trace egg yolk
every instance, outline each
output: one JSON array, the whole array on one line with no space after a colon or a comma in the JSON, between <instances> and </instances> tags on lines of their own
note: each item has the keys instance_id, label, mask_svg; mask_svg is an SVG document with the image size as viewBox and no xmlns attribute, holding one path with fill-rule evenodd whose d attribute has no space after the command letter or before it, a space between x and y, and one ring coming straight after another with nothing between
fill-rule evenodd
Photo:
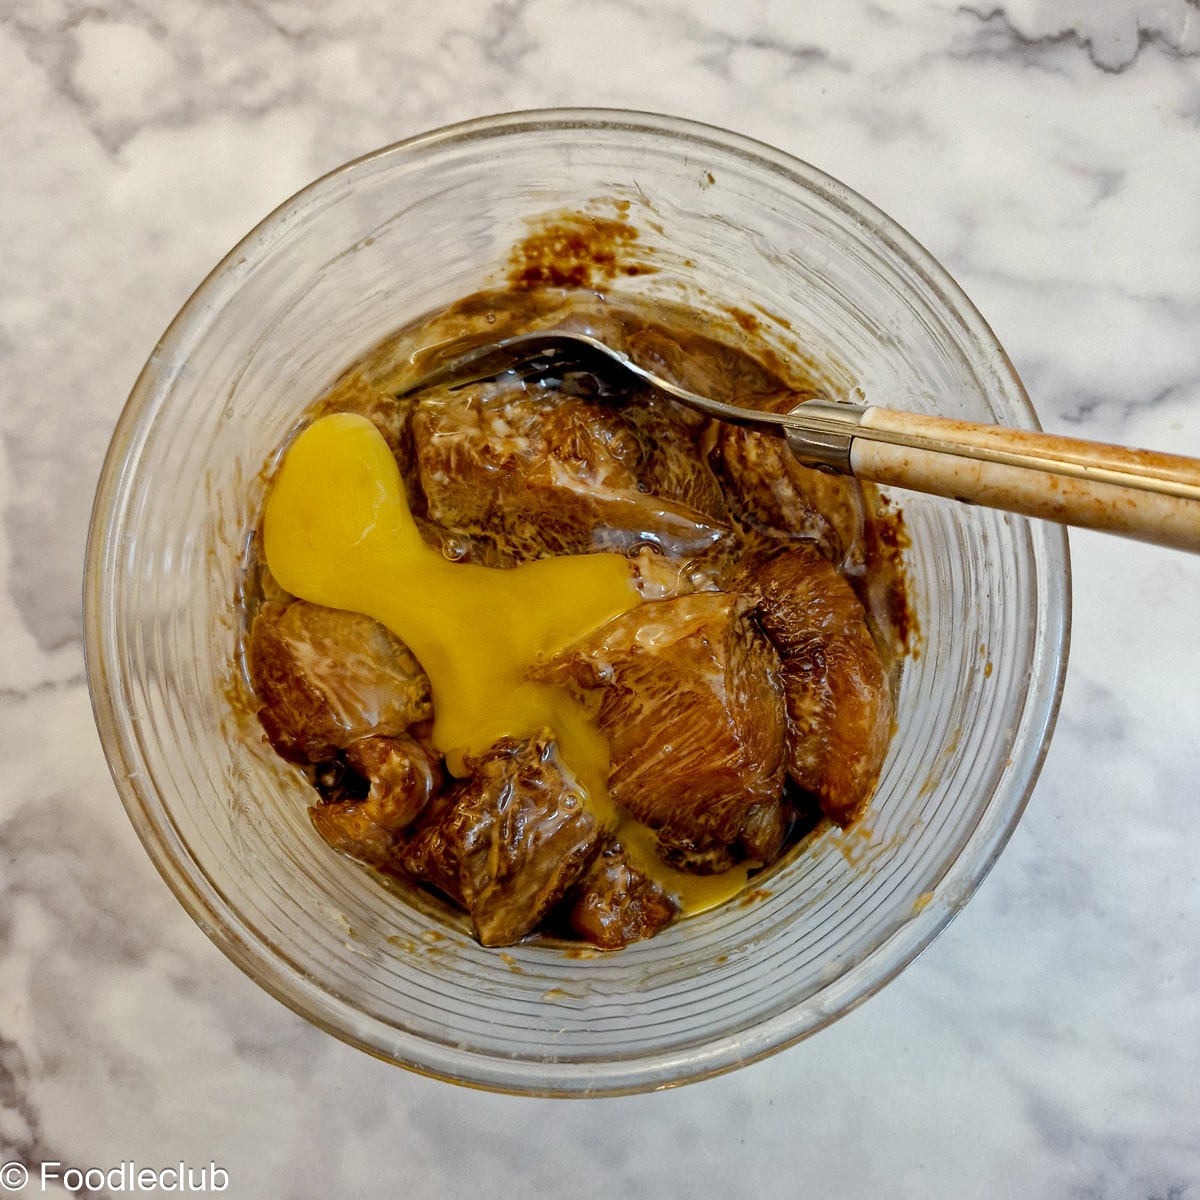
<instances>
[{"instance_id":1,"label":"egg yolk","mask_svg":"<svg viewBox=\"0 0 1200 1200\"><path fill-rule=\"evenodd\" d=\"M290 593L314 603L369 615L389 628L412 650L430 679L435 717L433 740L455 774L464 774L463 757L487 751L500 737L527 738L547 726L555 733L562 756L595 802L607 796L608 744L583 707L562 688L526 680L527 669L639 602L628 563L618 555L600 554L546 558L505 570L452 562L423 540L407 504L399 468L383 436L370 420L351 413L323 417L303 431L287 451L269 496L263 526L265 560L275 579Z\"/></svg>"}]
</instances>

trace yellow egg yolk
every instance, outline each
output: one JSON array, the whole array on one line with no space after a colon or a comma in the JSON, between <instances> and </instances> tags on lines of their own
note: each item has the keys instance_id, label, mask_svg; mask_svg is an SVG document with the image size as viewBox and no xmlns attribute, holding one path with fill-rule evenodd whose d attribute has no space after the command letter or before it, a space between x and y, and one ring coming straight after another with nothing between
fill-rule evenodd
<instances>
[{"instance_id":1,"label":"yellow egg yolk","mask_svg":"<svg viewBox=\"0 0 1200 1200\"><path fill-rule=\"evenodd\" d=\"M423 540L408 506L398 465L381 433L370 420L350 413L322 417L302 432L285 453L268 498L263 521L263 549L268 568L284 590L311 603L366 614L386 626L410 648L430 678L434 710L433 741L454 774L465 774L464 758L487 751L500 737L527 738L548 726L595 816L619 836L631 862L674 894L685 911L701 911L728 899L745 884L748 866L706 878L667 869L652 851L653 834L617 813L608 795L609 745L589 712L566 689L527 680L528 669L639 602L628 561L610 553L552 557L501 570L451 561Z\"/></svg>"},{"instance_id":2,"label":"yellow egg yolk","mask_svg":"<svg viewBox=\"0 0 1200 1200\"><path fill-rule=\"evenodd\" d=\"M583 708L561 688L526 680L528 668L636 604L639 599L627 561L617 555L599 554L546 558L503 570L450 561L423 540L407 504L399 468L383 436L370 420L353 414L337 414L316 420L288 449L269 496L263 526L265 560L275 579L290 593L315 603L369 615L389 628L412 650L430 679L435 715L433 739L454 773L463 773L463 756L482 753L502 737L525 738L548 726L555 734L561 754L595 802L607 797L608 743Z\"/></svg>"}]
</instances>

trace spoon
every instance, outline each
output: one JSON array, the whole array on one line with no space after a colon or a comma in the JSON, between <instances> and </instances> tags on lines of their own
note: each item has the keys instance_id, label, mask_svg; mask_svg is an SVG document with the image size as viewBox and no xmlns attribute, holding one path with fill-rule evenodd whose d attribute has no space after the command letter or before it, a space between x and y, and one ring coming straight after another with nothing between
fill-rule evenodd
<instances>
[{"instance_id":1,"label":"spoon","mask_svg":"<svg viewBox=\"0 0 1200 1200\"><path fill-rule=\"evenodd\" d=\"M545 376L606 360L625 373L709 417L784 438L797 459L804 465L884 485L894 486L1200 553L1200 460L1036 432L817 398L804 398L785 414L717 402L684 388L633 361L627 354L590 335L566 330L521 333L468 351L428 371L396 393L399 398L430 386L463 386L512 372L522 377Z\"/></svg>"}]
</instances>

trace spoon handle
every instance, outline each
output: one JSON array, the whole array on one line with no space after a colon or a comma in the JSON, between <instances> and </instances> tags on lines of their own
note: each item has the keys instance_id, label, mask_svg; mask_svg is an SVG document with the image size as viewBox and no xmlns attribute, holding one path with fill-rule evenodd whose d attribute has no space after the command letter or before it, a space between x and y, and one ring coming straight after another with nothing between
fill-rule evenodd
<instances>
[{"instance_id":1,"label":"spoon handle","mask_svg":"<svg viewBox=\"0 0 1200 1200\"><path fill-rule=\"evenodd\" d=\"M801 460L829 462L828 448L835 423L849 440L847 459L841 464L859 479L914 490L1200 553L1200 460L1031 431L984 425L880 407L862 407L816 401L800 405L789 416L803 424L814 422L820 449L809 449L806 433L792 426L786 437Z\"/></svg>"}]
</instances>

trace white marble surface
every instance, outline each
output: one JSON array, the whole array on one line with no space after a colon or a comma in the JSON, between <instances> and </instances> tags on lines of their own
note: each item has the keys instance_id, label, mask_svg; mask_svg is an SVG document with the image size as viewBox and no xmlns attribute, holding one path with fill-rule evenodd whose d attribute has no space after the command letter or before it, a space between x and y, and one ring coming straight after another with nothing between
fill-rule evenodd
<instances>
[{"instance_id":1,"label":"white marble surface","mask_svg":"<svg viewBox=\"0 0 1200 1200\"><path fill-rule=\"evenodd\" d=\"M1073 536L1076 615L1070 673L1057 734L1028 814L986 885L944 936L886 991L820 1036L745 1071L663 1094L589 1102L529 1101L470 1092L391 1069L319 1033L256 989L192 925L151 868L122 812L94 733L82 671L79 574L92 489L117 412L160 331L209 267L270 208L317 174L374 147L465 116L541 105L599 104L667 111L729 126L807 158L871 197L940 257L994 325L1051 429L1200 454L1200 9L1195 0L1000 0L976 5L889 0L467 0L437 5L398 0L7 0L0 4L0 506L0 1159L88 1166L219 1162L236 1197L461 1196L1065 1197L1183 1200L1200 1192L1200 559L1088 535Z\"/></svg>"}]
</instances>

